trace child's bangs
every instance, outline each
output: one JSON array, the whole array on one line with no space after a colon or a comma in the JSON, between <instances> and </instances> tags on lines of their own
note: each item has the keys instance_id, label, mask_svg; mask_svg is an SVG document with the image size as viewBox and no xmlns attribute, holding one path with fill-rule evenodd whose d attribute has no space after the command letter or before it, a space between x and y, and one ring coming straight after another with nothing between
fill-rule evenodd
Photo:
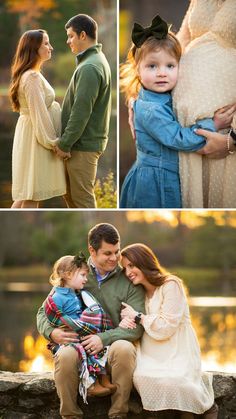
<instances>
[{"instance_id":1,"label":"child's bangs","mask_svg":"<svg viewBox=\"0 0 236 419\"><path fill-rule=\"evenodd\" d=\"M170 32L167 37L167 38L159 40L154 37L149 37L143 44L140 48L136 50L136 61L137 63L142 59L148 54L155 51L157 52L161 50L165 50L167 52L172 56L178 61L180 60L181 54L181 46L179 42L175 36Z\"/></svg>"}]
</instances>

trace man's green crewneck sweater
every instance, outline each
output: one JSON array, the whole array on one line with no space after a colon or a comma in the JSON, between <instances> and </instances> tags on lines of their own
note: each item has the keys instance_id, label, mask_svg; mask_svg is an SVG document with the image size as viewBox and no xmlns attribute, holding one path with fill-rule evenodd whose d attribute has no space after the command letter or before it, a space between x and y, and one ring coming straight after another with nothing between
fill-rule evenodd
<instances>
[{"instance_id":1,"label":"man's green crewneck sweater","mask_svg":"<svg viewBox=\"0 0 236 419\"><path fill-rule=\"evenodd\" d=\"M61 150L67 152L73 150L91 152L104 152L108 139L109 124L111 108L111 77L110 68L105 56L101 50L102 44L96 44L77 56L77 67L72 77L62 105L62 135L58 145Z\"/></svg>"}]
</instances>

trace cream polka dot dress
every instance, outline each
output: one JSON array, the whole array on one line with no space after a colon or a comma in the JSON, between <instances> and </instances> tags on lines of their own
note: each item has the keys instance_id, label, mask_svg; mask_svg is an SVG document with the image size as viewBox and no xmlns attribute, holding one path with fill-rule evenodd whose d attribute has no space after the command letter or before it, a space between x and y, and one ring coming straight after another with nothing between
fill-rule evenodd
<instances>
[{"instance_id":1,"label":"cream polka dot dress","mask_svg":"<svg viewBox=\"0 0 236 419\"><path fill-rule=\"evenodd\" d=\"M216 110L226 105L236 103L236 0L192 0L191 4L179 33L179 38L185 50L180 63L179 79L173 95L173 104L179 122L185 127L194 124L196 120L208 117L213 117ZM213 160L200 156L195 153L180 153L180 173L183 208L236 208L236 153L220 160ZM234 126L236 122L234 117Z\"/></svg>"},{"instance_id":2,"label":"cream polka dot dress","mask_svg":"<svg viewBox=\"0 0 236 419\"><path fill-rule=\"evenodd\" d=\"M66 185L64 165L62 160L56 156L53 151L53 147L60 135L61 129L61 115L60 106L55 100L55 94L53 89L41 73L33 70L28 70L21 77L19 89L20 115L16 126L13 145L12 160L12 196L14 201L19 200L30 200L39 201L66 194Z\"/></svg>"},{"instance_id":3,"label":"cream polka dot dress","mask_svg":"<svg viewBox=\"0 0 236 419\"><path fill-rule=\"evenodd\" d=\"M137 365L134 374L134 384L142 399L143 408L150 411L171 410L187 411L197 414L201 414L207 410L213 405L214 399L212 384L212 374L201 372L201 362L199 345L190 318L189 310L181 280L175 277L169 277L163 285L157 288L151 299L146 298L146 314L144 324L144 333L137 350Z\"/></svg>"}]
</instances>

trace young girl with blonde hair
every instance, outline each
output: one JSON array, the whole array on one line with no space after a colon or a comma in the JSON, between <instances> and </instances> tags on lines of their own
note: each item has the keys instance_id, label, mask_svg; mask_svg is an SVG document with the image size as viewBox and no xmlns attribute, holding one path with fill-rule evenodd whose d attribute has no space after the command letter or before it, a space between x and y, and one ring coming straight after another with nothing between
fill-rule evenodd
<instances>
[{"instance_id":1,"label":"young girl with blonde hair","mask_svg":"<svg viewBox=\"0 0 236 419\"><path fill-rule=\"evenodd\" d=\"M67 343L75 348L81 361L79 365L80 382L79 387L79 391L85 403L87 396L106 396L116 391L116 386L110 383L106 370L107 350L107 346L96 355L93 355L91 349L86 352L81 343L83 337L89 334L102 332L113 327L111 319L104 311L100 305L91 294L83 289L87 281L87 276L89 269L84 255L81 253L75 256L69 255L64 256L55 262L52 274L50 278L50 282L54 287L46 300L45 307L45 312L52 325L56 327L66 327L78 333L78 342ZM49 347L55 355L60 351L61 345L50 343Z\"/></svg>"},{"instance_id":2,"label":"young girl with blonde hair","mask_svg":"<svg viewBox=\"0 0 236 419\"><path fill-rule=\"evenodd\" d=\"M134 118L136 134L136 142L137 154L136 161L125 178L121 191L120 206L124 208L181 208L181 199L178 160L178 151L196 151L205 145L204 137L196 135L194 131L197 128L205 128L213 131L222 127L225 121L215 115L214 119L204 119L189 128L182 128L178 122L172 108L171 92L177 83L179 62L181 55L181 47L179 42L173 34L168 29L168 25L157 15L153 20L151 26L144 28L135 22L132 32L133 45L128 53L127 62L121 66L121 89L125 92L127 101L132 97L138 97L134 104Z\"/></svg>"}]
</instances>

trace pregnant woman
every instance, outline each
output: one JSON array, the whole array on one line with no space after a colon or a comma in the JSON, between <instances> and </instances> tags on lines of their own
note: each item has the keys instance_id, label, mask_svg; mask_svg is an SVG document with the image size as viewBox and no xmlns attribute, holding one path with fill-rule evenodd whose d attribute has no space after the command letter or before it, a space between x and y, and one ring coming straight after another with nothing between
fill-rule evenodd
<instances>
[{"instance_id":1,"label":"pregnant woman","mask_svg":"<svg viewBox=\"0 0 236 419\"><path fill-rule=\"evenodd\" d=\"M178 35L181 44L184 49L184 53L180 61L179 79L173 94L173 104L179 122L184 126L189 126L193 124L199 119L212 117L217 109L236 103L236 0L192 0ZM219 160L209 159L205 156L201 156L195 153L181 153L179 165L182 197L182 206L193 208L197 207L214 208L236 208L236 153L230 154L225 158ZM234 117L232 128L236 129L236 117ZM227 138L225 144L227 150Z\"/></svg>"},{"instance_id":2,"label":"pregnant woman","mask_svg":"<svg viewBox=\"0 0 236 419\"><path fill-rule=\"evenodd\" d=\"M12 186L13 208L37 208L40 201L65 194L66 188L64 166L63 162L53 151L57 139L60 135L60 106L55 100L55 95L54 91L42 74L41 69L44 62L50 59L52 50L47 33L43 29L26 31L20 39L12 67L12 78L10 88L10 97L13 110L20 113L15 130L12 159Z\"/></svg>"},{"instance_id":3,"label":"pregnant woman","mask_svg":"<svg viewBox=\"0 0 236 419\"><path fill-rule=\"evenodd\" d=\"M134 310L130 305L123 303L124 308L121 312L122 319L132 323L127 323L127 327L131 328L140 323L144 328L144 333L137 347L137 363L133 378L134 384L141 397L144 410L156 412L167 410L176 410L180 412L181 419L194 419L195 415L201 415L205 419L217 419L218 408L214 402L214 396L212 384L212 375L201 371L201 357L199 345L196 334L192 326L188 304L182 280L164 270L160 265L156 257L150 248L140 242L128 246L121 251L121 263L129 280L136 286L140 284L144 287L146 294L145 304L146 314Z\"/></svg>"}]
</instances>

